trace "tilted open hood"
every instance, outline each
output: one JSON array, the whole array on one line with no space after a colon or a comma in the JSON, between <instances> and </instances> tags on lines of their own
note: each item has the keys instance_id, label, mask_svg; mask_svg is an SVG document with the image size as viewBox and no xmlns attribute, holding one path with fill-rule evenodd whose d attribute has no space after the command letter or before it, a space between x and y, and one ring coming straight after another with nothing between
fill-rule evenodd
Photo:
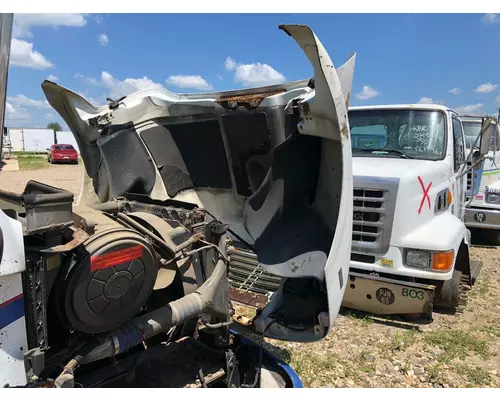
<instances>
[{"instance_id":1,"label":"tilted open hood","mask_svg":"<svg viewBox=\"0 0 500 400\"><path fill-rule=\"evenodd\" d=\"M309 341L322 339L327 333L337 316L348 278L352 228L352 165L347 110L352 84L355 54L340 69L335 69L325 49L309 27L284 24L281 28L299 44L314 68L314 78L280 85L238 91L196 94L173 94L159 85L154 85L104 106L95 106L74 92L48 81L43 81L42 88L48 101L66 122L75 136L85 165L86 175L79 203L103 202L128 192L144 194L160 200L171 198L198 204L254 246L261 267L268 272L282 277L280 288L255 322L255 326L267 336L286 340Z\"/></svg>"}]
</instances>

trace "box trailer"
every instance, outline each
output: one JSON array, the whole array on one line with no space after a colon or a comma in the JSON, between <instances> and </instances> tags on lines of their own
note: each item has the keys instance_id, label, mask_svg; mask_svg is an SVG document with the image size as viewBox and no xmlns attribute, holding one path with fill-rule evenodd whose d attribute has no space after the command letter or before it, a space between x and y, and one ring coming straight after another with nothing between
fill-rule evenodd
<instances>
[{"instance_id":1,"label":"box trailer","mask_svg":"<svg viewBox=\"0 0 500 400\"><path fill-rule=\"evenodd\" d=\"M59 131L61 132L56 132L57 145L58 144L71 144L80 155L80 151L76 140L72 132L70 131Z\"/></svg>"},{"instance_id":2,"label":"box trailer","mask_svg":"<svg viewBox=\"0 0 500 400\"><path fill-rule=\"evenodd\" d=\"M35 152L46 152L54 143L54 134L53 130L49 129L33 129L23 129L24 151Z\"/></svg>"}]
</instances>

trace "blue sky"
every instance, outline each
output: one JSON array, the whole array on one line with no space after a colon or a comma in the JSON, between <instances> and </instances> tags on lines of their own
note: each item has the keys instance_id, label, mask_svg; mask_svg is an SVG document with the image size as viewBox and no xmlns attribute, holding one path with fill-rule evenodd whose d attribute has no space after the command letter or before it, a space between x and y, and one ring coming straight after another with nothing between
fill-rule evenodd
<instances>
[{"instance_id":1,"label":"blue sky","mask_svg":"<svg viewBox=\"0 0 500 400\"><path fill-rule=\"evenodd\" d=\"M45 127L48 122L61 120L45 101L40 85L49 76L60 84L83 94L92 101L103 104L107 96L118 97L153 83L160 83L173 92L193 92L235 89L312 77L312 69L304 54L291 38L277 29L280 23L297 23L309 25L315 32L329 53L335 65L339 66L355 51L357 56L351 105L429 102L444 103L460 112L493 114L500 104L500 14L207 14L16 14L11 52L6 119L6 125L13 127Z\"/></svg>"}]
</instances>

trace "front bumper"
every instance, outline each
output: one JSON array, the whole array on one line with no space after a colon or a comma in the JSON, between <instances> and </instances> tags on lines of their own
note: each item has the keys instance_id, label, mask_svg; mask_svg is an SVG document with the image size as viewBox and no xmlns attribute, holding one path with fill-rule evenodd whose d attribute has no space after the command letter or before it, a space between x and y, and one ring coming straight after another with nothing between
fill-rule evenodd
<instances>
[{"instance_id":1,"label":"front bumper","mask_svg":"<svg viewBox=\"0 0 500 400\"><path fill-rule=\"evenodd\" d=\"M465 225L469 228L498 229L500 229L500 210L489 209L485 208L467 208L465 211Z\"/></svg>"},{"instance_id":2,"label":"front bumper","mask_svg":"<svg viewBox=\"0 0 500 400\"><path fill-rule=\"evenodd\" d=\"M352 272L349 275L349 284L346 288L342 303L342 306L352 309L368 312L373 314L384 315L424 314L430 317L432 313L432 304L434 297L435 286L408 282L403 282L377 276L364 275Z\"/></svg>"}]
</instances>

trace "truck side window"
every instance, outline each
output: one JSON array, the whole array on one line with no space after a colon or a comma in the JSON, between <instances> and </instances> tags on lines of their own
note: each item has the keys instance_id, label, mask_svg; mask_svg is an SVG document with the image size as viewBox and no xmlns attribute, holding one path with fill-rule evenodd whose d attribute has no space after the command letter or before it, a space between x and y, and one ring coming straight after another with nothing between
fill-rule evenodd
<instances>
[{"instance_id":1,"label":"truck side window","mask_svg":"<svg viewBox=\"0 0 500 400\"><path fill-rule=\"evenodd\" d=\"M460 122L457 118L453 117L453 125L454 147L454 168L456 173L465 160L464 145L462 126Z\"/></svg>"}]
</instances>

